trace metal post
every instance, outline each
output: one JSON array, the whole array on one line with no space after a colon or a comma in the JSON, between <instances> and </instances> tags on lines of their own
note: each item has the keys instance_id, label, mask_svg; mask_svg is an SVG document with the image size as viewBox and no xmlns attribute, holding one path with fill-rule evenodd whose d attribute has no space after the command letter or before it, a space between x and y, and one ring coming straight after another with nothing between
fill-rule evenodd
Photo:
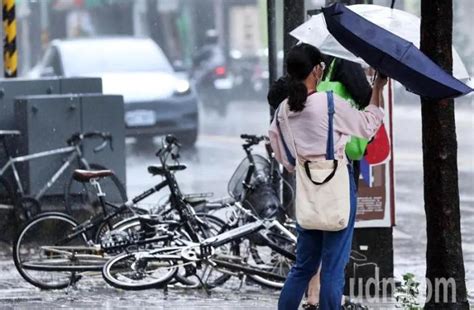
<instances>
[{"instance_id":1,"label":"metal post","mask_svg":"<svg viewBox=\"0 0 474 310\"><path fill-rule=\"evenodd\" d=\"M277 45L276 30L276 5L275 0L267 0L267 24L268 46L268 58L269 80L269 89L274 81L277 79L278 71ZM277 193L279 198L282 191L282 186L281 181L277 172L273 170L273 178L274 182L273 186ZM275 113L275 109L270 105L270 121L272 121ZM273 158L272 166L278 167L278 163L275 158ZM284 202L284 199L281 200Z\"/></svg>"},{"instance_id":2,"label":"metal post","mask_svg":"<svg viewBox=\"0 0 474 310\"><path fill-rule=\"evenodd\" d=\"M268 55L269 77L269 88L273 82L277 79L278 69L277 49L276 30L276 7L275 0L267 0L267 7L268 41ZM274 110L275 109L271 108L270 109L271 120L273 118Z\"/></svg>"},{"instance_id":3,"label":"metal post","mask_svg":"<svg viewBox=\"0 0 474 310\"><path fill-rule=\"evenodd\" d=\"M4 75L6 78L17 77L18 54L16 44L16 38L17 30L16 26L15 5L15 0L2 0L3 8L3 21L4 43Z\"/></svg>"},{"instance_id":4,"label":"metal post","mask_svg":"<svg viewBox=\"0 0 474 310\"><path fill-rule=\"evenodd\" d=\"M223 48L225 44L225 35L224 18L225 20L224 13L224 8L223 1L221 0L214 0L214 5L215 27L216 32L217 30L218 38L218 43L221 48Z\"/></svg>"},{"instance_id":5,"label":"metal post","mask_svg":"<svg viewBox=\"0 0 474 310\"><path fill-rule=\"evenodd\" d=\"M305 21L305 5L304 0L284 0L284 38L283 42L284 48L284 59L286 60L286 56L289 51L298 41L289 35L289 34L293 29L297 27ZM288 207L288 214L294 217L295 215L295 210L293 200L294 198L292 194L288 189L284 188L283 195L283 204ZM296 189L294 176L285 170L283 174L283 178L287 183L291 184L292 188ZM284 72L286 72L286 61L284 63Z\"/></svg>"},{"instance_id":6,"label":"metal post","mask_svg":"<svg viewBox=\"0 0 474 310\"><path fill-rule=\"evenodd\" d=\"M297 43L297 40L289 35L291 31L300 25L305 22L305 7L304 0L284 0L284 46L284 50L285 60L287 54L292 47Z\"/></svg>"}]
</instances>

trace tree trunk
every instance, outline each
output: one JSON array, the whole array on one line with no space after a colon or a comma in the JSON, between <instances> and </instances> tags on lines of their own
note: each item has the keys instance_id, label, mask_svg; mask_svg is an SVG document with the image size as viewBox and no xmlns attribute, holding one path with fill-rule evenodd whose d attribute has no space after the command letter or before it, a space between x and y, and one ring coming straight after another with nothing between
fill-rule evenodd
<instances>
[{"instance_id":1,"label":"tree trunk","mask_svg":"<svg viewBox=\"0 0 474 310\"><path fill-rule=\"evenodd\" d=\"M457 157L457 146L455 125L454 102L451 98L437 101L421 98L424 181L424 197L427 226L426 277L432 288L428 284L425 309L468 309L461 239ZM448 72L452 72L452 0L421 0L421 50L429 57ZM443 279L451 279L455 281L455 287L440 285L436 285Z\"/></svg>"}]
</instances>

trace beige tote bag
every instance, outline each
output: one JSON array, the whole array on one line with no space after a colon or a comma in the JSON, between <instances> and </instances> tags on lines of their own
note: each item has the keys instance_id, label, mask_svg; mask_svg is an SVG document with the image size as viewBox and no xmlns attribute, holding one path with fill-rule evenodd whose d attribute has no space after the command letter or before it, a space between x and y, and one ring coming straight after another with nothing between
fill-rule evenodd
<instances>
[{"instance_id":1,"label":"beige tote bag","mask_svg":"<svg viewBox=\"0 0 474 310\"><path fill-rule=\"evenodd\" d=\"M326 160L316 161L301 161L296 154L295 166L296 174L296 197L295 201L296 217L297 222L302 228L311 230L338 231L347 227L349 222L350 212L350 193L349 176L347 164L344 160L340 161L334 159L333 124L334 105L332 92L328 92L328 113L329 121ZM286 101L282 109L283 117L289 131L296 153L296 146L293 134L288 119L288 107Z\"/></svg>"}]
</instances>

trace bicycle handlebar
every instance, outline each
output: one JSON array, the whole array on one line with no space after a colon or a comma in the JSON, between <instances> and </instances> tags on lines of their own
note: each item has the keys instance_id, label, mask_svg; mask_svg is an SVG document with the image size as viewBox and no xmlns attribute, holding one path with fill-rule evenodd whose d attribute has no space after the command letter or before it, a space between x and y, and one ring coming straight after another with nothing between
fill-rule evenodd
<instances>
[{"instance_id":1,"label":"bicycle handlebar","mask_svg":"<svg viewBox=\"0 0 474 310\"><path fill-rule=\"evenodd\" d=\"M92 150L96 153L102 151L107 145L107 143L112 151L113 151L113 139L111 134L107 132L91 131L92 132L80 133L76 133L71 136L67 141L68 146L69 145L76 145L81 144L83 140L87 139L96 138L100 138L104 141L99 145Z\"/></svg>"},{"instance_id":2,"label":"bicycle handlebar","mask_svg":"<svg viewBox=\"0 0 474 310\"><path fill-rule=\"evenodd\" d=\"M261 136L245 134L241 134L240 137L240 138L245 140L247 146L248 145L257 145L262 141L268 140L268 137L263 135Z\"/></svg>"},{"instance_id":3,"label":"bicycle handlebar","mask_svg":"<svg viewBox=\"0 0 474 310\"><path fill-rule=\"evenodd\" d=\"M181 147L181 145L176 137L172 135L167 135L165 138L166 145L165 147L158 150L156 154L157 157L161 157L159 156L164 155L171 152L174 145L175 146L179 148Z\"/></svg>"}]
</instances>

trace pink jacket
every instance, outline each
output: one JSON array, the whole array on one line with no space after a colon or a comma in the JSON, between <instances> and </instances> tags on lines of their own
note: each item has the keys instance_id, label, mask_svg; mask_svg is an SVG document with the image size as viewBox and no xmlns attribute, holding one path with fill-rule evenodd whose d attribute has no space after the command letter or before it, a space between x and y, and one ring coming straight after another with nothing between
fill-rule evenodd
<instances>
[{"instance_id":1,"label":"pink jacket","mask_svg":"<svg viewBox=\"0 0 474 310\"><path fill-rule=\"evenodd\" d=\"M303 160L319 160L325 158L328 126L328 119L327 98L325 92L316 92L308 97L304 110L300 112L290 112L286 100L281 103L278 115L276 115L269 129L269 138L277 160L289 171L293 172L294 166L289 163L280 136L276 123L276 118L278 118L283 137L292 155L296 158ZM354 108L347 102L334 94L334 103L335 111L333 124L335 157L341 159L345 158L345 145L349 140L351 136L361 137L369 139L373 137L380 126L382 122L384 115L383 111L371 103L364 111L360 111ZM286 123L283 117L283 107L287 110L289 123L293 134L295 138L296 152Z\"/></svg>"}]
</instances>

